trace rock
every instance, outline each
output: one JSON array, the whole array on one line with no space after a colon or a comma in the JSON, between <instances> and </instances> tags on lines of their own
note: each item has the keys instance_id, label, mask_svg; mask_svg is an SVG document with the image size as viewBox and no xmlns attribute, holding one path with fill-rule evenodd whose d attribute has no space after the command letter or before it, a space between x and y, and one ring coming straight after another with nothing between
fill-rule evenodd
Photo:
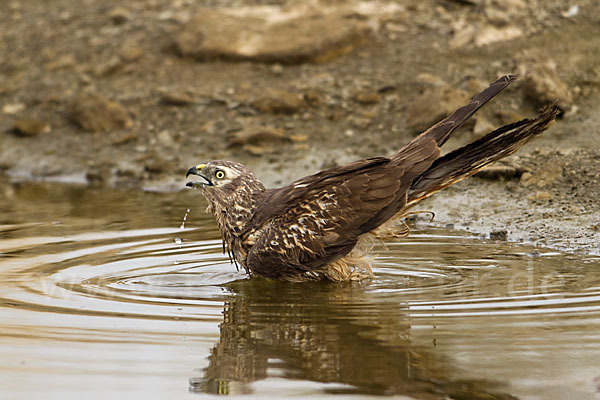
<instances>
[{"instance_id":1,"label":"rock","mask_svg":"<svg viewBox=\"0 0 600 400\"><path fill-rule=\"evenodd\" d=\"M4 104L2 108L2 113L5 114L9 115L16 114L24 110L25 108L25 104L21 103L15 103L13 104Z\"/></svg>"},{"instance_id":2,"label":"rock","mask_svg":"<svg viewBox=\"0 0 600 400\"><path fill-rule=\"evenodd\" d=\"M427 89L413 101L409 104L406 110L406 122L409 129L416 133L420 133L444 118L459 107L465 104L468 99L468 95L464 92L445 85L436 87Z\"/></svg>"},{"instance_id":3,"label":"rock","mask_svg":"<svg viewBox=\"0 0 600 400\"><path fill-rule=\"evenodd\" d=\"M502 125L506 125L512 123L517 122L525 118L524 117L524 116L516 111L510 110L501 110L496 112L496 116L500 119Z\"/></svg>"},{"instance_id":4,"label":"rock","mask_svg":"<svg viewBox=\"0 0 600 400\"><path fill-rule=\"evenodd\" d=\"M343 7L336 12L324 13L308 9L303 10L285 9L273 6L240 12L233 9L224 9L218 10L206 9L193 17L175 39L175 46L180 54L202 60L217 58L236 60L248 60L262 62L296 63L325 60L348 52L366 37L372 29L366 21L343 12Z\"/></svg>"},{"instance_id":5,"label":"rock","mask_svg":"<svg viewBox=\"0 0 600 400\"><path fill-rule=\"evenodd\" d=\"M250 154L254 156L259 156L264 155L267 151L267 149L261 146L257 145L254 145L248 144L243 146L243 149Z\"/></svg>"},{"instance_id":6,"label":"rock","mask_svg":"<svg viewBox=\"0 0 600 400\"><path fill-rule=\"evenodd\" d=\"M282 65L278 63L276 63L271 66L271 73L272 73L277 76L278 76L282 75L284 70Z\"/></svg>"},{"instance_id":7,"label":"rock","mask_svg":"<svg viewBox=\"0 0 600 400\"><path fill-rule=\"evenodd\" d=\"M485 14L489 22L495 25L500 26L504 26L509 23L511 19L511 15L505 10L501 10L494 7L487 7L485 10Z\"/></svg>"},{"instance_id":8,"label":"rock","mask_svg":"<svg viewBox=\"0 0 600 400\"><path fill-rule=\"evenodd\" d=\"M524 169L510 165L500 165L496 164L487 167L475 174L476 177L491 180L512 179L521 177L524 173Z\"/></svg>"},{"instance_id":9,"label":"rock","mask_svg":"<svg viewBox=\"0 0 600 400\"><path fill-rule=\"evenodd\" d=\"M558 101L558 107L564 112L569 111L573 105L572 100L572 95L568 87L559 76L554 65L550 64L536 65L528 71L523 87L525 92L525 95L540 105L544 105Z\"/></svg>"},{"instance_id":10,"label":"rock","mask_svg":"<svg viewBox=\"0 0 600 400\"><path fill-rule=\"evenodd\" d=\"M538 202L544 202L548 201L552 199L552 195L549 192L545 191L538 191L527 198L531 201Z\"/></svg>"},{"instance_id":11,"label":"rock","mask_svg":"<svg viewBox=\"0 0 600 400\"><path fill-rule=\"evenodd\" d=\"M504 41L512 40L517 38L523 36L523 32L521 28L514 26L508 26L500 28L491 25L487 25L481 29L475 34L474 38L474 42L475 46L480 47L486 46L493 43Z\"/></svg>"},{"instance_id":12,"label":"rock","mask_svg":"<svg viewBox=\"0 0 600 400\"><path fill-rule=\"evenodd\" d=\"M132 142L137 140L138 136L137 132L131 131L127 131L113 138L112 137L111 143L114 145L121 145Z\"/></svg>"},{"instance_id":13,"label":"rock","mask_svg":"<svg viewBox=\"0 0 600 400\"><path fill-rule=\"evenodd\" d=\"M304 100L308 105L312 107L316 107L320 104L322 100L321 95L317 90L311 89L309 89L304 92Z\"/></svg>"},{"instance_id":14,"label":"rock","mask_svg":"<svg viewBox=\"0 0 600 400\"><path fill-rule=\"evenodd\" d=\"M36 119L32 118L25 117L17 119L13 123L13 128L14 132L22 136L36 136L42 133L49 133L51 129L49 125Z\"/></svg>"},{"instance_id":15,"label":"rock","mask_svg":"<svg viewBox=\"0 0 600 400\"><path fill-rule=\"evenodd\" d=\"M118 50L118 54L121 59L125 62L132 62L142 58L145 53L144 49L137 45L133 44L125 44Z\"/></svg>"},{"instance_id":16,"label":"rock","mask_svg":"<svg viewBox=\"0 0 600 400\"><path fill-rule=\"evenodd\" d=\"M182 92L164 92L161 96L161 103L168 105L181 106L185 106L193 104L195 102L193 98L187 94Z\"/></svg>"},{"instance_id":17,"label":"rock","mask_svg":"<svg viewBox=\"0 0 600 400\"><path fill-rule=\"evenodd\" d=\"M378 103L381 99L381 97L378 93L374 92L364 91L360 91L362 92L357 92L354 96L354 100L359 103L365 105L370 105Z\"/></svg>"},{"instance_id":18,"label":"rock","mask_svg":"<svg viewBox=\"0 0 600 400\"><path fill-rule=\"evenodd\" d=\"M443 79L435 75L428 73L423 72L418 75L416 79L418 82L428 86L441 86L445 85L445 83Z\"/></svg>"},{"instance_id":19,"label":"rock","mask_svg":"<svg viewBox=\"0 0 600 400\"><path fill-rule=\"evenodd\" d=\"M84 130L94 132L108 132L130 127L132 123L124 107L117 103L109 100L105 97L99 94L91 92L83 92L71 98L67 105L67 113L70 119Z\"/></svg>"},{"instance_id":20,"label":"rock","mask_svg":"<svg viewBox=\"0 0 600 400\"><path fill-rule=\"evenodd\" d=\"M131 19L132 13L131 15L131 11L126 8L120 6L116 6L109 11L109 17L115 25L116 24L122 24L126 22Z\"/></svg>"},{"instance_id":21,"label":"rock","mask_svg":"<svg viewBox=\"0 0 600 400\"><path fill-rule=\"evenodd\" d=\"M473 127L473 133L478 137L482 136L494 130L495 126L484 117L482 116L477 116L475 119L475 123Z\"/></svg>"},{"instance_id":22,"label":"rock","mask_svg":"<svg viewBox=\"0 0 600 400\"><path fill-rule=\"evenodd\" d=\"M78 63L74 55L75 54L67 53L69 54L64 54L60 56L54 60L49 62L45 65L46 69L51 70L55 70L73 67Z\"/></svg>"},{"instance_id":23,"label":"rock","mask_svg":"<svg viewBox=\"0 0 600 400\"><path fill-rule=\"evenodd\" d=\"M562 178L563 174L563 169L561 165L555 162L548 162L542 167L537 169L536 173L525 173L521 176L520 183L525 186L529 186L533 185L539 188L544 188L552 186L557 181Z\"/></svg>"},{"instance_id":24,"label":"rock","mask_svg":"<svg viewBox=\"0 0 600 400\"><path fill-rule=\"evenodd\" d=\"M291 140L280 130L272 127L253 127L247 129L231 133L228 138L228 142L231 146L251 144L256 144L262 142L279 142Z\"/></svg>"},{"instance_id":25,"label":"rock","mask_svg":"<svg viewBox=\"0 0 600 400\"><path fill-rule=\"evenodd\" d=\"M484 0L449 0L454 2L468 5L478 5L482 4Z\"/></svg>"},{"instance_id":26,"label":"rock","mask_svg":"<svg viewBox=\"0 0 600 400\"><path fill-rule=\"evenodd\" d=\"M102 77L110 75L118 70L122 67L122 63L121 59L117 56L113 56L108 59L102 62L95 66L94 71L95 76Z\"/></svg>"},{"instance_id":27,"label":"rock","mask_svg":"<svg viewBox=\"0 0 600 400\"><path fill-rule=\"evenodd\" d=\"M292 142L297 143L302 143L307 141L308 139L308 135L298 134L294 135L290 135L289 138Z\"/></svg>"},{"instance_id":28,"label":"rock","mask_svg":"<svg viewBox=\"0 0 600 400\"><path fill-rule=\"evenodd\" d=\"M498 231L493 231L489 233L489 236L491 240L499 240L506 241L508 237L508 232L505 230L496 230Z\"/></svg>"},{"instance_id":29,"label":"rock","mask_svg":"<svg viewBox=\"0 0 600 400\"><path fill-rule=\"evenodd\" d=\"M166 160L158 156L151 156L144 164L144 170L152 174L159 174L165 172L173 171L175 168L174 162Z\"/></svg>"},{"instance_id":30,"label":"rock","mask_svg":"<svg viewBox=\"0 0 600 400\"><path fill-rule=\"evenodd\" d=\"M288 92L287 91L271 90L251 103L251 106L259 111L267 113L289 113L289 114L297 112L304 104L303 97L299 94Z\"/></svg>"},{"instance_id":31,"label":"rock","mask_svg":"<svg viewBox=\"0 0 600 400\"><path fill-rule=\"evenodd\" d=\"M449 43L449 47L453 49L464 47L472 42L476 34L476 30L474 24L466 24L465 19L460 19L453 24L453 35Z\"/></svg>"}]
</instances>

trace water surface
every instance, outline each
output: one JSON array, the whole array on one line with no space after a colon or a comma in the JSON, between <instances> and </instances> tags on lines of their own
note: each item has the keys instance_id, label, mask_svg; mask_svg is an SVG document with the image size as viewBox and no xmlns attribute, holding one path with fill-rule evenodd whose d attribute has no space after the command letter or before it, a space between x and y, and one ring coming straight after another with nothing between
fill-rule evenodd
<instances>
[{"instance_id":1,"label":"water surface","mask_svg":"<svg viewBox=\"0 0 600 400\"><path fill-rule=\"evenodd\" d=\"M595 399L600 385L600 259L556 253L549 250L480 239L473 235L419 224L410 237L376 245L375 279L361 284L307 283L297 284L245 278L224 256L216 227L198 194L188 191L175 194L145 193L134 190L96 190L75 186L0 182L0 399L44 398L49 399L140 396L146 399L199 398L208 394L265 398L392 395L418 399ZM190 208L184 230L181 221Z\"/></svg>"}]
</instances>

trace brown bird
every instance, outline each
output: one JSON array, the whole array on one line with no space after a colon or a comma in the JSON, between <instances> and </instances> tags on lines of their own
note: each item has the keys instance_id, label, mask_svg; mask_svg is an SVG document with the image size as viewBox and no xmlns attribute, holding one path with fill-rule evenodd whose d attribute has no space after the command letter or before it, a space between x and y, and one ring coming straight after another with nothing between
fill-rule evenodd
<instances>
[{"instance_id":1,"label":"brown bird","mask_svg":"<svg viewBox=\"0 0 600 400\"><path fill-rule=\"evenodd\" d=\"M467 145L442 156L441 147L456 130L482 106L516 79L518 75L508 75L499 79L449 116L415 138L389 157L375 157L324 170L297 180L281 188L267 189L250 170L237 162L216 160L190 168L185 176L196 175L200 180L187 182L186 186L199 188L209 203L208 209L215 217L222 235L223 246L236 266L241 265L248 274L290 280L322 279L339 281L361 279L372 275L370 264L364 248L369 238L388 228L391 222L409 214L408 210L424 198L475 173L487 165L511 154L547 129L555 119L559 111L555 106L548 107L534 118L522 120L502 127Z\"/></svg>"}]
</instances>

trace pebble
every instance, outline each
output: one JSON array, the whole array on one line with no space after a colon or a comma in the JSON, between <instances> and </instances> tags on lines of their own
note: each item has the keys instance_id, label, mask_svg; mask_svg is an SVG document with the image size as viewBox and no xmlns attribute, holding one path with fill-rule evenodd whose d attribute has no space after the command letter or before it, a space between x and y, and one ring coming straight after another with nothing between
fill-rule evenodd
<instances>
[{"instance_id":1,"label":"pebble","mask_svg":"<svg viewBox=\"0 0 600 400\"><path fill-rule=\"evenodd\" d=\"M181 106L185 106L190 105L194 103L194 99L189 95L185 93L181 92L164 92L161 96L161 103L168 105Z\"/></svg>"},{"instance_id":2,"label":"pebble","mask_svg":"<svg viewBox=\"0 0 600 400\"><path fill-rule=\"evenodd\" d=\"M43 122L36 119L27 117L16 119L13 123L13 131L21 136L36 136L43 133L49 133L51 130L49 125Z\"/></svg>"},{"instance_id":3,"label":"pebble","mask_svg":"<svg viewBox=\"0 0 600 400\"><path fill-rule=\"evenodd\" d=\"M482 116L477 116L475 119L475 123L473 127L473 133L478 137L482 136L494 130L495 126L484 117Z\"/></svg>"},{"instance_id":4,"label":"pebble","mask_svg":"<svg viewBox=\"0 0 600 400\"><path fill-rule=\"evenodd\" d=\"M546 191L538 191L527 198L531 201L539 202L543 202L548 201L552 199L552 194Z\"/></svg>"},{"instance_id":5,"label":"pebble","mask_svg":"<svg viewBox=\"0 0 600 400\"><path fill-rule=\"evenodd\" d=\"M3 105L2 109L2 113L5 114L9 115L16 114L24 110L25 108L25 104L21 103L16 103L12 104L7 104Z\"/></svg>"},{"instance_id":6,"label":"pebble","mask_svg":"<svg viewBox=\"0 0 600 400\"><path fill-rule=\"evenodd\" d=\"M275 113L273 114L282 113L291 114L300 110L304 105L303 97L299 94L281 90L270 90L262 96L252 101L251 106L260 111L266 113Z\"/></svg>"},{"instance_id":7,"label":"pebble","mask_svg":"<svg viewBox=\"0 0 600 400\"><path fill-rule=\"evenodd\" d=\"M499 240L506 241L508 237L508 233L507 230L496 230L498 231L493 231L489 233L489 235L490 239L495 240Z\"/></svg>"},{"instance_id":8,"label":"pebble","mask_svg":"<svg viewBox=\"0 0 600 400\"><path fill-rule=\"evenodd\" d=\"M116 24L122 24L126 22L131 19L132 14L130 10L121 6L116 6L109 11L109 17L115 25Z\"/></svg>"},{"instance_id":9,"label":"pebble","mask_svg":"<svg viewBox=\"0 0 600 400\"><path fill-rule=\"evenodd\" d=\"M83 92L74 96L68 101L67 108L67 114L72 121L86 131L95 132L108 132L130 127L132 123L125 108L118 103L110 100L98 93L90 92Z\"/></svg>"},{"instance_id":10,"label":"pebble","mask_svg":"<svg viewBox=\"0 0 600 400\"><path fill-rule=\"evenodd\" d=\"M249 144L255 144L263 142L274 142L289 141L290 139L279 129L266 126L264 127L253 127L231 133L228 137L228 142L230 146L233 146Z\"/></svg>"},{"instance_id":11,"label":"pebble","mask_svg":"<svg viewBox=\"0 0 600 400\"><path fill-rule=\"evenodd\" d=\"M360 91L362 92L357 92L354 96L355 101L363 105L371 105L380 102L381 98L381 97L378 93L374 92L366 91Z\"/></svg>"},{"instance_id":12,"label":"pebble","mask_svg":"<svg viewBox=\"0 0 600 400\"><path fill-rule=\"evenodd\" d=\"M573 104L573 97L566 83L559 76L555 66L548 62L547 64L537 65L529 69L523 87L526 96L533 100L540 105L546 105L558 101L558 107L564 112L569 111Z\"/></svg>"},{"instance_id":13,"label":"pebble","mask_svg":"<svg viewBox=\"0 0 600 400\"><path fill-rule=\"evenodd\" d=\"M480 47L486 46L498 42L512 40L521 37L524 33L522 29L518 27L514 26L508 26L499 28L491 25L488 25L478 31L474 38L474 42L475 46Z\"/></svg>"}]
</instances>

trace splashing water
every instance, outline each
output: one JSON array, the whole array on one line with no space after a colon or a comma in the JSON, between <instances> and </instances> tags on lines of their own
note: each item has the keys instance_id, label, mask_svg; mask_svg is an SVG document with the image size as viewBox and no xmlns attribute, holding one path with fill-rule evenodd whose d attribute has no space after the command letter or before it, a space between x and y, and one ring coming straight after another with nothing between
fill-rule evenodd
<instances>
[{"instance_id":1,"label":"splashing water","mask_svg":"<svg viewBox=\"0 0 600 400\"><path fill-rule=\"evenodd\" d=\"M182 223L180 226L180 230L184 230L185 228L185 224L187 220L188 216L190 212L190 211L189 207L186 211L186 213L184 215Z\"/></svg>"}]
</instances>

